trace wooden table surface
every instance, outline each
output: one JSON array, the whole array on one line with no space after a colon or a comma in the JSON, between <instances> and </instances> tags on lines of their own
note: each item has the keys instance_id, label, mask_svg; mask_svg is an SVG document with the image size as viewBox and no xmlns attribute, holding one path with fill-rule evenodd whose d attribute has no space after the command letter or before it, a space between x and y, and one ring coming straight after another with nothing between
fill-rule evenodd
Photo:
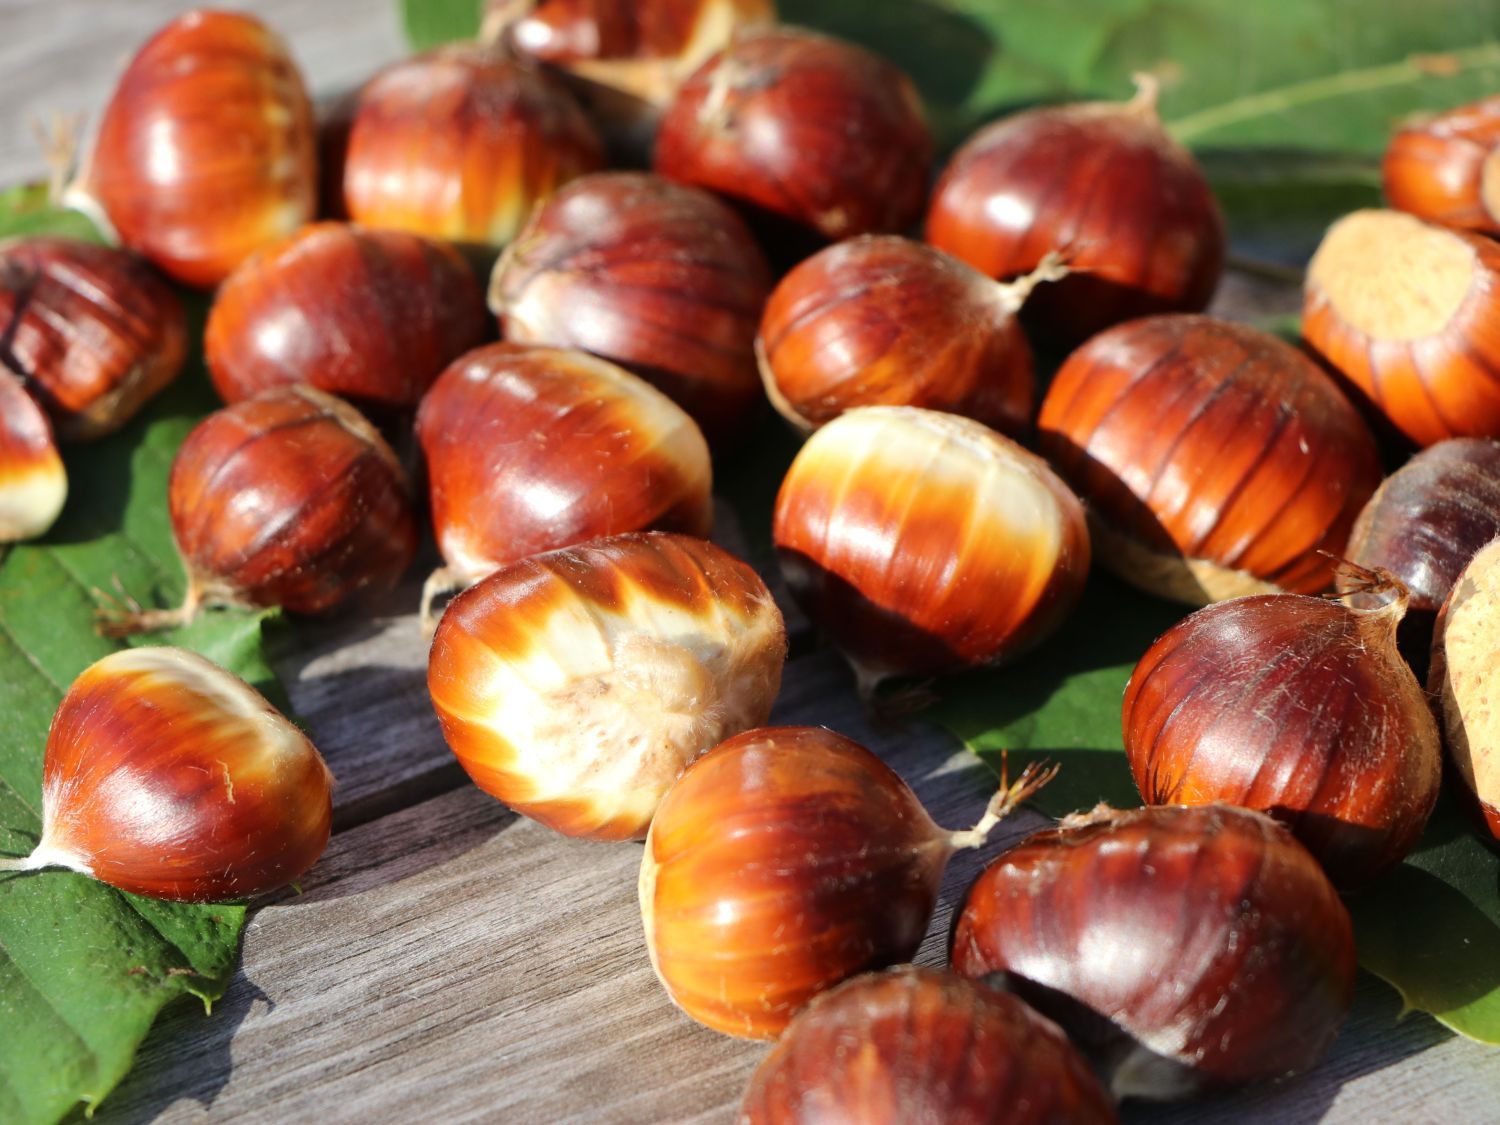
<instances>
[{"instance_id":1,"label":"wooden table surface","mask_svg":"<svg viewBox=\"0 0 1500 1125\"><path fill-rule=\"evenodd\" d=\"M516 816L466 782L442 742L424 690L426 647L413 614L418 588L412 581L370 616L296 627L280 644L277 665L294 704L339 778L333 843L295 895L256 909L247 927L241 970L210 1018L189 1000L167 1009L142 1048L134 1070L93 1117L95 1122L277 1121L729 1121L749 1074L768 1048L713 1034L676 1012L653 977L643 945L634 890L641 847L572 841ZM1185 1107L1127 1107L1131 1122L1500 1122L1500 1052L1456 1038L1423 1014L1398 1020L1398 999L1388 987L1362 974L1353 1011L1329 1058L1296 1085ZM55 111L99 111L122 61L159 23L192 5L166 0L0 0L0 183L40 177L45 169L28 120ZM830 725L880 752L913 786L940 823L959 827L977 819L994 780L951 736L928 724L880 725L862 713L843 665L789 612L796 642L774 721ZM245 4L286 34L316 93L338 92L404 51L392 0L256 0ZM1044 820L1029 812L998 830L989 848L956 858L919 961L938 962L951 905L986 860ZM1286 301L1233 278L1220 302L1233 312L1252 300ZM733 516L721 519L720 539L734 546Z\"/></svg>"}]
</instances>

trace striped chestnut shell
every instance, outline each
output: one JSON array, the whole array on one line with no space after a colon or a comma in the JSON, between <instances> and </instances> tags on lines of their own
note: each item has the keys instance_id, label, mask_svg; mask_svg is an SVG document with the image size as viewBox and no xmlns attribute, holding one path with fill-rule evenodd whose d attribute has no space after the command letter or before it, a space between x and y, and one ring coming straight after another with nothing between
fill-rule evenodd
<instances>
[{"instance_id":1,"label":"striped chestnut shell","mask_svg":"<svg viewBox=\"0 0 1500 1125\"><path fill-rule=\"evenodd\" d=\"M29 236L0 243L0 324L4 324L4 363L25 380L27 388L47 410L60 441L87 441L107 435L127 423L149 399L168 385L181 370L186 350L186 318L179 298L142 258L118 249L63 237Z\"/></svg>"},{"instance_id":2,"label":"striped chestnut shell","mask_svg":"<svg viewBox=\"0 0 1500 1125\"><path fill-rule=\"evenodd\" d=\"M621 535L528 557L496 572L452 601L436 631L429 661L429 689L448 744L478 787L515 809L565 834L600 839L643 838L661 797L689 762L730 735L764 723L779 688L787 644L782 617L765 585L750 567L705 540L652 532Z\"/></svg>"},{"instance_id":3,"label":"striped chestnut shell","mask_svg":"<svg viewBox=\"0 0 1500 1125\"><path fill-rule=\"evenodd\" d=\"M290 234L314 216L317 189L314 116L300 75L283 41L256 18L241 13L200 9L186 13L161 29L132 59L106 108L91 157L75 192L96 200L124 245L142 254L180 281L204 288L217 284L253 251Z\"/></svg>"},{"instance_id":4,"label":"striped chestnut shell","mask_svg":"<svg viewBox=\"0 0 1500 1125\"><path fill-rule=\"evenodd\" d=\"M1493 235L1500 234L1500 97L1489 97L1411 123L1394 132L1382 164L1384 194L1392 207L1436 223Z\"/></svg>"},{"instance_id":5,"label":"striped chestnut shell","mask_svg":"<svg viewBox=\"0 0 1500 1125\"><path fill-rule=\"evenodd\" d=\"M0 368L0 544L33 538L45 534L60 515L68 493L67 474L57 448L47 416L14 376Z\"/></svg>"},{"instance_id":6,"label":"striped chestnut shell","mask_svg":"<svg viewBox=\"0 0 1500 1125\"><path fill-rule=\"evenodd\" d=\"M1320 592L1332 581L1333 555L1342 551L1357 514L1379 484L1381 473L1374 439L1353 405L1317 365L1287 343L1248 326L1195 315L1172 314L1124 323L1093 338L1067 358L1044 397L1038 421L1038 447L1087 504L1101 562L1148 593L1193 605L1258 592Z\"/></svg>"}]
</instances>

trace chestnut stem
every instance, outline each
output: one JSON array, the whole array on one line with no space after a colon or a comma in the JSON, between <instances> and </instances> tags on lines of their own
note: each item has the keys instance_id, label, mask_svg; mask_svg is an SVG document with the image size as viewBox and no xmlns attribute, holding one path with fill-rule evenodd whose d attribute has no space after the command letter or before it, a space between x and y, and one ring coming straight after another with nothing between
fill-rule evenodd
<instances>
[{"instance_id":1,"label":"chestnut stem","mask_svg":"<svg viewBox=\"0 0 1500 1125\"><path fill-rule=\"evenodd\" d=\"M145 610L127 596L122 602L99 590L94 590L95 596L105 602L96 613L96 630L99 635L116 639L183 626L191 622L205 603L202 587L191 579L182 605L172 609Z\"/></svg>"},{"instance_id":2,"label":"chestnut stem","mask_svg":"<svg viewBox=\"0 0 1500 1125\"><path fill-rule=\"evenodd\" d=\"M993 827L1056 777L1060 768L1059 764L1042 761L1033 761L1026 766L1021 775L1013 784L1006 784L1003 767L1001 787L991 799L983 817L970 829L951 833L947 839L954 850L983 846Z\"/></svg>"},{"instance_id":3,"label":"chestnut stem","mask_svg":"<svg viewBox=\"0 0 1500 1125\"><path fill-rule=\"evenodd\" d=\"M1036 287L1042 283L1060 281L1073 271L1067 263L1067 250L1049 250L1037 266L1029 273L1010 282L997 284L997 295L1007 314L1013 314L1019 310Z\"/></svg>"},{"instance_id":4,"label":"chestnut stem","mask_svg":"<svg viewBox=\"0 0 1500 1125\"><path fill-rule=\"evenodd\" d=\"M1159 76L1142 71L1133 73L1131 77L1136 88L1135 95L1124 105L1124 111L1131 115L1159 122L1159 98L1161 83Z\"/></svg>"},{"instance_id":5,"label":"chestnut stem","mask_svg":"<svg viewBox=\"0 0 1500 1125\"><path fill-rule=\"evenodd\" d=\"M75 169L78 147L78 137L83 118L79 113L65 114L54 110L48 123L33 117L32 126L41 146L48 169L48 201L55 205L62 205L72 175Z\"/></svg>"}]
</instances>

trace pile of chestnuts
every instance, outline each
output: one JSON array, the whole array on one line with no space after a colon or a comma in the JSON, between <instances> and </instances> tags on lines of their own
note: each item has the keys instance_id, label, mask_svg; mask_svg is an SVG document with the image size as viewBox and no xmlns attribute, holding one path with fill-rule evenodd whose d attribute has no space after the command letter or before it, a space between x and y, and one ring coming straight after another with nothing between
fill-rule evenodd
<instances>
[{"instance_id":1,"label":"pile of chestnuts","mask_svg":"<svg viewBox=\"0 0 1500 1125\"><path fill-rule=\"evenodd\" d=\"M1338 1033L1354 984L1355 940L1339 891L1376 881L1417 845L1448 767L1483 830L1500 837L1500 727L1488 711L1500 598L1500 349L1500 98L1402 129L1385 164L1391 211L1360 211L1333 225L1307 270L1304 347L1203 314L1225 265L1226 225L1200 167L1162 128L1149 78L1131 100L1028 109L985 127L936 170L919 94L897 67L860 46L776 23L771 0L491 0L482 39L403 60L375 75L319 127L287 45L252 16L199 10L171 22L128 64L66 201L96 217L111 247L38 236L0 244L0 541L45 535L68 488L58 445L115 432L181 370L190 345L176 285L214 288L203 353L223 406L187 436L163 497L189 581L182 606L105 605L102 633L151 633L238 605L322 615L399 584L417 558L425 518L443 561L420 605L434 628L427 683L444 739L480 789L562 834L644 842L638 889L645 952L671 999L694 1020L731 1035L779 1039L746 1093L742 1121L1112 1121L1119 1098L1175 1098L1288 1078L1314 1065ZM1024 658L1074 610L1095 560L1150 594L1198 608L1142 654L1123 699L1124 746L1145 807L1079 812L993 859L956 913L949 969L904 969L930 926L944 865L1049 779L1036 768L1001 789L972 829L939 829L903 779L869 750L823 727L767 727L789 647L781 608L757 570L712 542L714 475L744 450L768 404L807 438L779 485L772 532L783 587L849 661L861 694ZM329 838L331 777L309 741L250 688L191 652L147 645L100 660L68 690L46 743L42 840L0 870L70 869L141 894L204 901L267 892L306 871ZM1369 410L1424 450L1384 481ZM1031 336L1075 348L1041 394Z\"/></svg>"}]
</instances>

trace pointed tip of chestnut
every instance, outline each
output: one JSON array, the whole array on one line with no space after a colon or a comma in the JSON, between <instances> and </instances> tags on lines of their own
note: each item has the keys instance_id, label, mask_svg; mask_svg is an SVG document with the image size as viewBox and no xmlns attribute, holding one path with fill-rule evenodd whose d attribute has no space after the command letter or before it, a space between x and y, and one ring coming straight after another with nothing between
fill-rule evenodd
<instances>
[{"instance_id":1,"label":"pointed tip of chestnut","mask_svg":"<svg viewBox=\"0 0 1500 1125\"><path fill-rule=\"evenodd\" d=\"M67 473L57 448L47 416L14 376L0 369L0 544L34 538L47 533L61 513L68 494Z\"/></svg>"}]
</instances>

